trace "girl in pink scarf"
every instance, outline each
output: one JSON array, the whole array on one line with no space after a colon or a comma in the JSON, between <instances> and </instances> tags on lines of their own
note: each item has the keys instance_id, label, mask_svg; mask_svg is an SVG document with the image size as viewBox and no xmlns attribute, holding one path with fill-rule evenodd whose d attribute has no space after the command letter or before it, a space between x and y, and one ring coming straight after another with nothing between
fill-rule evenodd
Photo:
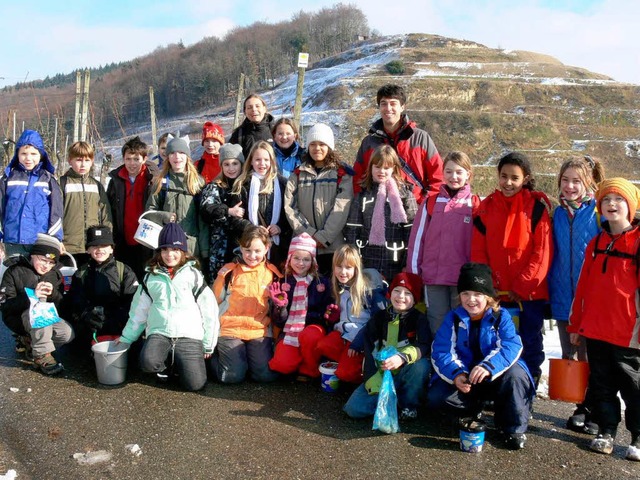
<instances>
[{"instance_id":1,"label":"girl in pink scarf","mask_svg":"<svg viewBox=\"0 0 640 480\"><path fill-rule=\"evenodd\" d=\"M376 269L389 281L402 270L406 263L406 255L411 228L417 209L417 203L411 192L411 186L402 180L400 161L394 149L388 145L382 145L375 150L369 163L365 177L361 184L363 189L352 202L349 217L344 230L347 243L354 245L360 250L364 267Z\"/></svg>"}]
</instances>

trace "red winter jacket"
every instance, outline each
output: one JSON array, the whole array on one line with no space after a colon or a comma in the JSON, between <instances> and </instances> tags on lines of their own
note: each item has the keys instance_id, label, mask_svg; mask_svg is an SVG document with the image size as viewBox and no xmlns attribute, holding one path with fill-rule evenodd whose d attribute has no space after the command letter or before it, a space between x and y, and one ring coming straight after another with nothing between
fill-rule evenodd
<instances>
[{"instance_id":1,"label":"red winter jacket","mask_svg":"<svg viewBox=\"0 0 640 480\"><path fill-rule=\"evenodd\" d=\"M355 195L361 191L360 182L364 179L372 153L378 147L385 144L389 144L395 149L399 156L403 158L428 192L423 191L403 170L403 176L410 184L414 185L413 193L418 205L422 202L429 192L437 193L443 181L443 163L435 144L427 132L416 127L416 123L409 121L407 116L403 114L403 124L392 138L385 132L381 118L371 126L369 133L362 141L353 167L355 172L353 179Z\"/></svg>"},{"instance_id":2,"label":"red winter jacket","mask_svg":"<svg viewBox=\"0 0 640 480\"><path fill-rule=\"evenodd\" d=\"M488 264L493 272L494 285L497 291L514 291L524 300L548 299L547 275L550 267L552 254L551 223L549 214L550 204L545 193L523 189L516 195L523 195L523 213L526 219L527 232L526 233L527 241L517 247L504 247L503 241L509 209L509 200L498 189L479 204L474 224L472 240L471 261ZM538 219L535 231L532 232L532 220L535 204L539 202ZM503 296L504 301L508 298Z\"/></svg>"},{"instance_id":3,"label":"red winter jacket","mask_svg":"<svg viewBox=\"0 0 640 480\"><path fill-rule=\"evenodd\" d=\"M640 227L635 227L619 235L613 235L605 231L593 238L588 245L585 254L585 259L578 282L575 298L572 305L567 332L578 333L585 337L610 343L619 346L640 349L640 321L637 309L639 298L640 281L637 255L640 244Z\"/></svg>"}]
</instances>

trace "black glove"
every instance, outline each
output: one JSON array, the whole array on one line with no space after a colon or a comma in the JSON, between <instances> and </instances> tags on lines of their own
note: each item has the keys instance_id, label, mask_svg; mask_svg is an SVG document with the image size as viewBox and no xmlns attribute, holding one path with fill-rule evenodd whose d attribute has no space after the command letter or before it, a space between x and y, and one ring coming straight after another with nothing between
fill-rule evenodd
<instances>
[{"instance_id":1,"label":"black glove","mask_svg":"<svg viewBox=\"0 0 640 480\"><path fill-rule=\"evenodd\" d=\"M97 331L101 329L104 325L105 317L104 313L97 311L95 307L94 308L86 311L82 316L82 320L89 325L92 329Z\"/></svg>"}]
</instances>

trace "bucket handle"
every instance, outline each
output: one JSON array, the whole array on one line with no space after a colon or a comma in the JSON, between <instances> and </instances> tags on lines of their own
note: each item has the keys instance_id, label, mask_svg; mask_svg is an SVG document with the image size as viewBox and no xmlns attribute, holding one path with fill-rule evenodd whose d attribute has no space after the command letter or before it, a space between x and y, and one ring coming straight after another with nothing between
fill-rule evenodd
<instances>
[{"instance_id":1,"label":"bucket handle","mask_svg":"<svg viewBox=\"0 0 640 480\"><path fill-rule=\"evenodd\" d=\"M70 258L72 263L72 267L76 269L77 269L77 263L73 255L68 252L64 252L66 253L61 254L61 256L66 256Z\"/></svg>"},{"instance_id":2,"label":"bucket handle","mask_svg":"<svg viewBox=\"0 0 640 480\"><path fill-rule=\"evenodd\" d=\"M155 210L149 210L147 211L142 213L139 218L138 220L138 224L142 218L143 219L144 216L150 213L159 213Z\"/></svg>"}]
</instances>

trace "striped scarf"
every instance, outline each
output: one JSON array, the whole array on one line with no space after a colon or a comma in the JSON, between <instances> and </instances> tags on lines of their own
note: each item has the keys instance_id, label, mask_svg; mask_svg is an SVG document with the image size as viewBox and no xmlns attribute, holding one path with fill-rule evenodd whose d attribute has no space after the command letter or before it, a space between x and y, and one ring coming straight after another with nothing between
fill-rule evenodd
<instances>
[{"instance_id":1,"label":"striped scarf","mask_svg":"<svg viewBox=\"0 0 640 480\"><path fill-rule=\"evenodd\" d=\"M559 199L560 204L567 212L569 219L572 220L574 216L576 211L581 207L582 203L587 202L593 198L593 193L587 193L581 198L577 200L567 200L562 194Z\"/></svg>"},{"instance_id":2,"label":"striped scarf","mask_svg":"<svg viewBox=\"0 0 640 480\"><path fill-rule=\"evenodd\" d=\"M312 276L300 277L294 275L296 282L293 292L292 301L288 317L283 330L285 334L283 341L284 345L290 345L295 347L299 347L299 336L305 326L308 303L308 288L312 280Z\"/></svg>"}]
</instances>

